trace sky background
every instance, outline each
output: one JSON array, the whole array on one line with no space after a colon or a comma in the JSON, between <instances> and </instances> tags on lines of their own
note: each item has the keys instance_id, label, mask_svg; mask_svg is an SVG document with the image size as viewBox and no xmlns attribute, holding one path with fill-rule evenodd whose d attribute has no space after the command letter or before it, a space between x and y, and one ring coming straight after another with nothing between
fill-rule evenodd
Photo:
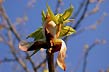
<instances>
[{"instance_id":1,"label":"sky background","mask_svg":"<svg viewBox=\"0 0 109 72\"><path fill-rule=\"evenodd\" d=\"M66 60L67 68L66 72L72 72L76 69L78 64L80 64L80 65L76 71L77 72L82 72L83 66L83 61L84 45L89 45L89 46L93 44L94 43L96 39L101 40L103 40L107 42L104 44L99 44L93 47L93 49L89 52L87 64L87 72L97 72L101 69L106 70L108 67L109 69L109 0L104 0L104 2L100 4L98 12L87 17L82 21L77 31L77 32L80 30L96 23L96 21L102 17L104 13L107 14L103 19L101 23L98 25L97 26L95 30L88 29L79 34L78 34L75 36L71 36L68 38L67 45L67 56ZM55 13L56 3L57 5L57 0L36 0L36 2L33 2L33 7L29 6L28 5L29 1L32 1L30 0L5 0L5 3L4 1L3 5L6 11L8 16L13 24L14 24L21 35L21 38L24 39L25 39L27 35L34 31L39 27L40 27L42 22L41 19L41 12L42 10L46 11L46 3L48 3L48 4ZM82 1L83 0L75 0L77 1L71 0L63 0L63 3L60 8L59 13L61 13L72 4L74 7L74 15L77 10L79 5ZM10 52L9 47L7 46L2 43L0 43L0 59L7 57L11 58L12 56ZM0 72L12 72L15 64L17 64L13 62L9 63L1 63L0 66ZM20 23L16 22L16 19L24 17L24 16L26 17L27 15L28 19L26 22L22 22ZM88 8L88 12L87 13L89 12L95 7L96 3L97 2L89 4ZM58 72L64 72L58 67L57 66ZM38 56L38 53L37 55L32 57L32 58ZM76 21L79 19L77 18L74 20ZM5 30L1 31L5 33ZM79 16L81 14L80 12ZM18 47L17 48L18 50Z\"/></svg>"}]
</instances>

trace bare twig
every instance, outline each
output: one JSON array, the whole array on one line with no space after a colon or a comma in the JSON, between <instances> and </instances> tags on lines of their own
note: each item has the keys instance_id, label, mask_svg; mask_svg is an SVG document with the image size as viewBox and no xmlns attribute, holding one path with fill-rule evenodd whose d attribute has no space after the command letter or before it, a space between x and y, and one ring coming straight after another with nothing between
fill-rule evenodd
<instances>
[{"instance_id":1,"label":"bare twig","mask_svg":"<svg viewBox=\"0 0 109 72\"><path fill-rule=\"evenodd\" d=\"M46 59L45 59L35 68L38 69L46 62Z\"/></svg>"},{"instance_id":2,"label":"bare twig","mask_svg":"<svg viewBox=\"0 0 109 72\"><path fill-rule=\"evenodd\" d=\"M58 0L56 6L55 13L56 15L59 11L59 8L62 2L62 0Z\"/></svg>"},{"instance_id":3,"label":"bare twig","mask_svg":"<svg viewBox=\"0 0 109 72\"><path fill-rule=\"evenodd\" d=\"M12 62L17 60L15 59L3 58L5 59L0 60L0 63L8 62Z\"/></svg>"},{"instance_id":4,"label":"bare twig","mask_svg":"<svg viewBox=\"0 0 109 72\"><path fill-rule=\"evenodd\" d=\"M98 40L95 41L95 42L86 49L85 50L84 58L83 65L83 71L81 72L86 72L87 62L87 60L89 53L92 49L93 47L94 49L94 45L95 46L101 42Z\"/></svg>"},{"instance_id":5,"label":"bare twig","mask_svg":"<svg viewBox=\"0 0 109 72\"><path fill-rule=\"evenodd\" d=\"M85 4L85 0L80 4L80 5L78 9L75 13L73 17L72 18L74 19L78 16L81 11L81 10L84 6Z\"/></svg>"},{"instance_id":6,"label":"bare twig","mask_svg":"<svg viewBox=\"0 0 109 72\"><path fill-rule=\"evenodd\" d=\"M6 13L2 5L0 5L0 9L2 13L2 15L7 22L8 25L10 29L15 36L18 41L21 41L21 39L17 32L15 28L13 27L11 22L6 14ZM29 60L31 64L34 71L36 72L36 69L34 63L31 58L27 59ZM17 60L18 60L20 59L16 56L16 52L15 54L13 50L12 53ZM26 66L23 68L28 72L26 68ZM27 56L30 56L28 55L30 54L26 53ZM11 47L14 49L15 48L9 45Z\"/></svg>"},{"instance_id":7,"label":"bare twig","mask_svg":"<svg viewBox=\"0 0 109 72\"><path fill-rule=\"evenodd\" d=\"M77 28L81 22L84 18L88 8L89 2L89 0L84 1L86 2L85 6L83 7L85 7L83 13L82 12L81 16L74 26L74 29L78 29Z\"/></svg>"},{"instance_id":8,"label":"bare twig","mask_svg":"<svg viewBox=\"0 0 109 72\"><path fill-rule=\"evenodd\" d=\"M102 22L107 15L104 13L95 23L83 28L79 30L74 34L71 36L75 36L80 34L87 30L95 30Z\"/></svg>"},{"instance_id":9,"label":"bare twig","mask_svg":"<svg viewBox=\"0 0 109 72\"><path fill-rule=\"evenodd\" d=\"M15 36L18 40L19 42L21 40L20 37L14 27L13 27L11 22L6 14L6 13L2 5L0 3L0 10L2 14L2 15L7 22L8 25L10 29Z\"/></svg>"},{"instance_id":10,"label":"bare twig","mask_svg":"<svg viewBox=\"0 0 109 72\"><path fill-rule=\"evenodd\" d=\"M29 72L27 67L21 58L18 58L16 54L15 49L11 42L8 42L8 44L10 48L11 52L17 61L22 67L25 71L25 72Z\"/></svg>"}]
</instances>

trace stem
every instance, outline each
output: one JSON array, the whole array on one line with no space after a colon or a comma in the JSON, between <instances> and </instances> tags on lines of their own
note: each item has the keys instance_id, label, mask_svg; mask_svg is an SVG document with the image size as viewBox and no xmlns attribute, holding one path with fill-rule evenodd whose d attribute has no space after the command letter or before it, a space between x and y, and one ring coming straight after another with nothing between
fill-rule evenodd
<instances>
[{"instance_id":1,"label":"stem","mask_svg":"<svg viewBox=\"0 0 109 72\"><path fill-rule=\"evenodd\" d=\"M47 56L48 66L49 72L55 72L54 65L54 54L48 51L50 50L47 50L47 51Z\"/></svg>"}]
</instances>

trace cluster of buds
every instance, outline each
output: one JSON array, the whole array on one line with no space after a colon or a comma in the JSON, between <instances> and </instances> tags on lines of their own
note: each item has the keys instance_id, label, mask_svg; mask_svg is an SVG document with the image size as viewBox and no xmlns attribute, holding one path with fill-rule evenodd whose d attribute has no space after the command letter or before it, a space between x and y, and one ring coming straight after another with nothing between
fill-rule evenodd
<instances>
[{"instance_id":1,"label":"cluster of buds","mask_svg":"<svg viewBox=\"0 0 109 72\"><path fill-rule=\"evenodd\" d=\"M29 35L28 37L30 37L34 38L34 41L33 42L29 42L21 41L19 44L19 48L23 51L34 51L34 53L32 55L34 54L42 48L49 50L49 52L54 53L59 51L58 57L57 58L57 62L58 66L62 68L64 70L66 70L66 65L64 61L64 60L66 56L66 52L67 48L65 42L61 39L62 37L70 35L74 33L75 31L72 27L68 26L65 26L65 23L73 21L71 19L67 19L71 16L73 9L73 7L72 6L66 10L63 14L59 14L55 15L54 14L50 8L51 7L47 6L47 13L45 14L43 10L42 15L42 19L43 23L42 27L37 30Z\"/></svg>"}]
</instances>

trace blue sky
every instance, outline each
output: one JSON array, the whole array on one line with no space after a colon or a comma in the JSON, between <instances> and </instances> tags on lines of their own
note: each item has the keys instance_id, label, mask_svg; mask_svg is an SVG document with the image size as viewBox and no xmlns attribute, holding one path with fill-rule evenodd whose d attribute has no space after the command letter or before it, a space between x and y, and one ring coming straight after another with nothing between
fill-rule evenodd
<instances>
[{"instance_id":1,"label":"blue sky","mask_svg":"<svg viewBox=\"0 0 109 72\"><path fill-rule=\"evenodd\" d=\"M70 36L68 39L67 45L68 49L67 52L67 56L66 60L67 68L66 72L72 72L77 66L80 59L81 61L80 65L76 72L82 72L83 59L82 58L81 60L84 49L84 45L86 44L90 45L96 40L94 39L98 39L102 40L105 39L106 40L106 44L99 44L94 47L89 53L87 67L88 72L97 72L101 69L107 70L105 69L109 68L109 33L109 15L106 15L100 25L97 26L96 30L86 30L83 32L75 36ZM17 29L20 33L22 37L22 39L25 39L26 36L37 29L37 28L41 26L41 11L44 10L46 11L46 5L47 1L45 0L36 0L34 7L30 8L27 7L28 1L31 1L29 0L6 0L3 4L3 5L6 10L7 14L14 25L15 21L16 23L16 18L21 17L25 15L29 16L28 17L28 21L27 21L23 24L16 25L17 27ZM109 0L105 0L100 6L100 10L96 13L87 17L81 22L80 26L77 31L84 28L85 27L89 26L96 23L96 20L100 19L101 15L102 17L104 12L108 14L109 14L109 4L108 6ZM64 4L59 8L61 8L60 12L62 12L72 4L73 4L74 8L74 13L75 13L78 7L78 4L83 1L81 0L76 0L78 1L70 0L63 0ZM3 58L8 56L12 57L11 54L8 54L10 50L9 50L7 46L1 43L0 44L0 50L3 50L1 51L0 52L0 58L3 59ZM0 65L0 72L12 72L12 67L8 67L8 65L11 66L11 64L5 63L1 64ZM48 3L52 10L55 11L56 5L57 0L48 0ZM94 7L96 3L92 3L94 4L90 4L88 8L88 11L91 11L93 7ZM58 66L58 68L59 72L63 72Z\"/></svg>"}]
</instances>

